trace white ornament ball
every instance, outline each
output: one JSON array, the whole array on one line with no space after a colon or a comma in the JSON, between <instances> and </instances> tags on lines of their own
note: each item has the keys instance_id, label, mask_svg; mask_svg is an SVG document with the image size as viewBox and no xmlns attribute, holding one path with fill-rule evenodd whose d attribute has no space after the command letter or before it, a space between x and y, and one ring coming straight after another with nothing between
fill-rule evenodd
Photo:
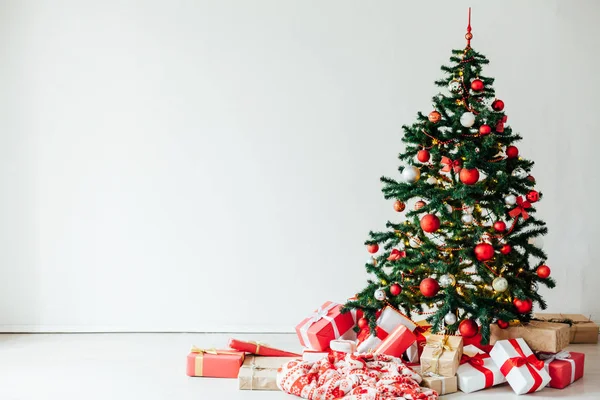
<instances>
[{"instance_id":1,"label":"white ornament ball","mask_svg":"<svg viewBox=\"0 0 600 400\"><path fill-rule=\"evenodd\" d=\"M452 80L449 84L448 87L449 91L453 92L457 92L459 91L461 87L460 82L456 80Z\"/></svg>"},{"instance_id":2,"label":"white ornament ball","mask_svg":"<svg viewBox=\"0 0 600 400\"><path fill-rule=\"evenodd\" d=\"M528 175L526 171L522 168L519 167L519 168L514 169L511 174L514 177L521 179L526 178Z\"/></svg>"},{"instance_id":3,"label":"white ornament ball","mask_svg":"<svg viewBox=\"0 0 600 400\"><path fill-rule=\"evenodd\" d=\"M420 177L420 171L418 167L412 166L408 165L410 166L405 167L402 172L403 179L408 183L414 183L418 181Z\"/></svg>"},{"instance_id":4,"label":"white ornament ball","mask_svg":"<svg viewBox=\"0 0 600 400\"><path fill-rule=\"evenodd\" d=\"M537 292L539 288L538 284L535 282L533 282L531 288L533 291Z\"/></svg>"},{"instance_id":5,"label":"white ornament ball","mask_svg":"<svg viewBox=\"0 0 600 400\"><path fill-rule=\"evenodd\" d=\"M376 300L381 301L385 300L386 299L386 295L384 290L380 289L378 289L374 292L374 296Z\"/></svg>"},{"instance_id":6,"label":"white ornament ball","mask_svg":"<svg viewBox=\"0 0 600 400\"><path fill-rule=\"evenodd\" d=\"M502 277L498 277L493 280L492 285L493 289L497 292L503 292L507 290L508 288L508 283L506 279Z\"/></svg>"},{"instance_id":7,"label":"white ornament ball","mask_svg":"<svg viewBox=\"0 0 600 400\"><path fill-rule=\"evenodd\" d=\"M431 176L425 181L429 184L430 184L434 185L438 183L437 179L435 177Z\"/></svg>"},{"instance_id":8,"label":"white ornament ball","mask_svg":"<svg viewBox=\"0 0 600 400\"><path fill-rule=\"evenodd\" d=\"M376 259L372 257L369 257L367 261L367 264L376 265Z\"/></svg>"},{"instance_id":9,"label":"white ornament ball","mask_svg":"<svg viewBox=\"0 0 600 400\"><path fill-rule=\"evenodd\" d=\"M544 242L541 236L539 236L537 237L528 239L528 243L540 249L542 249L544 245Z\"/></svg>"},{"instance_id":10,"label":"white ornament ball","mask_svg":"<svg viewBox=\"0 0 600 400\"><path fill-rule=\"evenodd\" d=\"M515 195L511 194L505 197L505 204L511 206L516 204L517 199Z\"/></svg>"},{"instance_id":11,"label":"white ornament ball","mask_svg":"<svg viewBox=\"0 0 600 400\"><path fill-rule=\"evenodd\" d=\"M455 277L451 274L445 274L440 277L438 281L440 286L446 288L444 287L454 286L455 282Z\"/></svg>"},{"instance_id":12,"label":"white ornament ball","mask_svg":"<svg viewBox=\"0 0 600 400\"><path fill-rule=\"evenodd\" d=\"M461 115L460 120L461 125L465 127L469 128L473 126L475 122L475 118L476 118L474 114L470 112L466 112Z\"/></svg>"},{"instance_id":13,"label":"white ornament ball","mask_svg":"<svg viewBox=\"0 0 600 400\"><path fill-rule=\"evenodd\" d=\"M449 213L453 213L454 209L453 208L450 204L446 204L446 209L448 212Z\"/></svg>"},{"instance_id":14,"label":"white ornament ball","mask_svg":"<svg viewBox=\"0 0 600 400\"><path fill-rule=\"evenodd\" d=\"M457 318L455 314L451 313L449 313L444 316L444 321L446 324L447 325L452 325L456 323L457 322Z\"/></svg>"},{"instance_id":15,"label":"white ornament ball","mask_svg":"<svg viewBox=\"0 0 600 400\"><path fill-rule=\"evenodd\" d=\"M465 214L461 217L461 221L466 224L472 224L473 222L473 216L470 214Z\"/></svg>"},{"instance_id":16,"label":"white ornament ball","mask_svg":"<svg viewBox=\"0 0 600 400\"><path fill-rule=\"evenodd\" d=\"M412 237L409 239L409 243L410 247L415 248L416 248L420 247L420 243L416 238Z\"/></svg>"}]
</instances>

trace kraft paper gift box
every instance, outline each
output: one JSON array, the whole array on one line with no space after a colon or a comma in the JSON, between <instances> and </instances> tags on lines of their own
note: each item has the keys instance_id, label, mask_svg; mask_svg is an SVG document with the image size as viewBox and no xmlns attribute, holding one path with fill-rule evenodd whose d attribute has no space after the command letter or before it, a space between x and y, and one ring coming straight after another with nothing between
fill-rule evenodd
<instances>
[{"instance_id":1,"label":"kraft paper gift box","mask_svg":"<svg viewBox=\"0 0 600 400\"><path fill-rule=\"evenodd\" d=\"M463 347L463 353L457 373L458 385L459 390L465 393L469 393L480 390L506 382L505 378L490 356L480 349L473 345L467 345Z\"/></svg>"},{"instance_id":2,"label":"kraft paper gift box","mask_svg":"<svg viewBox=\"0 0 600 400\"><path fill-rule=\"evenodd\" d=\"M322 351L328 349L331 341L340 338L353 328L355 324L353 316L350 312L342 314L340 311L342 306L339 304L331 302L325 302L322 306L317 309L313 314L296 326L296 331L301 344L312 349Z\"/></svg>"},{"instance_id":3,"label":"kraft paper gift box","mask_svg":"<svg viewBox=\"0 0 600 400\"><path fill-rule=\"evenodd\" d=\"M298 354L282 350L271 347L266 344L260 342L248 341L243 341L235 339L230 339L229 343L229 347L233 349L247 353L264 356L281 357L300 357L300 355Z\"/></svg>"},{"instance_id":4,"label":"kraft paper gift box","mask_svg":"<svg viewBox=\"0 0 600 400\"><path fill-rule=\"evenodd\" d=\"M376 354L384 354L399 358L416 340L416 335L403 325L400 325L387 336L377 347L374 352Z\"/></svg>"},{"instance_id":5,"label":"kraft paper gift box","mask_svg":"<svg viewBox=\"0 0 600 400\"><path fill-rule=\"evenodd\" d=\"M392 307L386 306L381 313L376 323L376 334L371 334L368 329L363 330L359 335L359 342L356 350L360 353L374 351L385 338L395 329L402 324L412 332L417 328L417 324L408 317Z\"/></svg>"},{"instance_id":6,"label":"kraft paper gift box","mask_svg":"<svg viewBox=\"0 0 600 400\"><path fill-rule=\"evenodd\" d=\"M577 352L572 352L562 351L556 354L542 353L538 354L539 358L544 361L544 365L547 372L549 373L551 380L547 387L562 389L584 376L584 370L585 354Z\"/></svg>"},{"instance_id":7,"label":"kraft paper gift box","mask_svg":"<svg viewBox=\"0 0 600 400\"><path fill-rule=\"evenodd\" d=\"M280 390L276 385L277 372L282 365L296 358L284 357L268 357L249 355L245 359L243 364L239 371L238 382L240 390Z\"/></svg>"},{"instance_id":8,"label":"kraft paper gift box","mask_svg":"<svg viewBox=\"0 0 600 400\"><path fill-rule=\"evenodd\" d=\"M439 395L451 394L457 392L457 376L447 377L433 374L429 375L425 374L422 378L421 386L427 387L432 389L436 391Z\"/></svg>"},{"instance_id":9,"label":"kraft paper gift box","mask_svg":"<svg viewBox=\"0 0 600 400\"><path fill-rule=\"evenodd\" d=\"M562 350L569 344L570 330L568 325L564 324L536 321L530 321L529 323L513 326L503 329L495 324L490 325L491 331L490 344L494 345L497 341L518 338L524 339L530 349L534 351L557 353Z\"/></svg>"},{"instance_id":10,"label":"kraft paper gift box","mask_svg":"<svg viewBox=\"0 0 600 400\"><path fill-rule=\"evenodd\" d=\"M186 371L188 376L222 378L237 378L241 366L244 360L244 353L233 350L201 349L194 346L187 357L187 367Z\"/></svg>"},{"instance_id":11,"label":"kraft paper gift box","mask_svg":"<svg viewBox=\"0 0 600 400\"><path fill-rule=\"evenodd\" d=\"M599 329L600 329L598 325L585 316L580 314L561 314L541 313L533 314L536 319L544 320L548 322L564 323L566 319L571 322L570 329L570 343L585 344L583 343L593 344L598 343Z\"/></svg>"},{"instance_id":12,"label":"kraft paper gift box","mask_svg":"<svg viewBox=\"0 0 600 400\"><path fill-rule=\"evenodd\" d=\"M544 368L544 362L538 359L533 353L525 341L521 338L497 341L489 354L504 376L515 393L520 394L530 393L541 390L549 383L551 379L548 373Z\"/></svg>"},{"instance_id":13,"label":"kraft paper gift box","mask_svg":"<svg viewBox=\"0 0 600 400\"><path fill-rule=\"evenodd\" d=\"M421 372L423 376L428 373L449 377L455 376L457 371L462 354L463 348L463 344L462 337L458 336L438 335L430 335L424 348L420 358L421 368Z\"/></svg>"}]
</instances>

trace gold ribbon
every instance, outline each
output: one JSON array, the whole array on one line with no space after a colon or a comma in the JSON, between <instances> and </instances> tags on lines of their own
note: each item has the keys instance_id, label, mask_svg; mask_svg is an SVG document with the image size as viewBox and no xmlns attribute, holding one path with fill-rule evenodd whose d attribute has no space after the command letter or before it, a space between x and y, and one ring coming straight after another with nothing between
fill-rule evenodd
<instances>
[{"instance_id":1,"label":"gold ribbon","mask_svg":"<svg viewBox=\"0 0 600 400\"><path fill-rule=\"evenodd\" d=\"M440 341L430 341L428 340L425 346L433 349L432 355L433 357L433 363L435 363L435 369L431 371L429 369L422 372L432 372L438 375L439 371L439 360L441 356L445 350L452 351L454 350L452 348L447 342L449 338L449 335L444 335L444 338Z\"/></svg>"},{"instance_id":2,"label":"gold ribbon","mask_svg":"<svg viewBox=\"0 0 600 400\"><path fill-rule=\"evenodd\" d=\"M197 356L195 358L195 371L194 376L203 376L203 372L204 354L218 355L221 354L230 354L234 355L240 353L236 351L231 351L217 350L214 348L207 349L199 348L193 345L191 351L193 353L197 353Z\"/></svg>"},{"instance_id":3,"label":"gold ribbon","mask_svg":"<svg viewBox=\"0 0 600 400\"><path fill-rule=\"evenodd\" d=\"M269 345L265 343L258 341L250 341L247 343L253 344L257 347L253 353L254 354L261 355L259 354L260 348L261 346L268 347L269 347Z\"/></svg>"}]
</instances>

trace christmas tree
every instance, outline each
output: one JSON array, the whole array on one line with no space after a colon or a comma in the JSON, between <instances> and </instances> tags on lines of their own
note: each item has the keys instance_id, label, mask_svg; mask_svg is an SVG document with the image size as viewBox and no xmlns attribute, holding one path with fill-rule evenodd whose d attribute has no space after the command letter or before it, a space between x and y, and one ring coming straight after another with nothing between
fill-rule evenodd
<instances>
[{"instance_id":1,"label":"christmas tree","mask_svg":"<svg viewBox=\"0 0 600 400\"><path fill-rule=\"evenodd\" d=\"M366 245L371 255L365 267L377 279L370 279L367 286L345 305L345 309L361 309L365 316L359 320L359 327L375 329L377 312L388 304L411 316L425 315L432 326L433 332L460 333L466 337L475 336L480 330L485 344L489 339L491 322L505 329L511 321L525 322L531 319L532 306L535 301L543 310L547 306L537 291L539 283L552 288L555 284L545 263L547 256L541 248L540 236L548 233L545 223L535 217L535 203L543 196L534 189L535 179L530 174L534 162L522 158L514 144L522 138L508 126L503 101L496 98L493 86L494 79L483 75L482 67L489 63L485 56L470 47L472 37L469 12L466 48L452 51L451 64L441 68L445 76L434 83L443 90L432 99L434 110L427 115L418 112L416 123L403 127L404 152L399 155L401 179L382 177L384 197L394 201L393 208L400 213L406 213L404 222L388 221L384 232L370 232ZM416 200L412 209L407 209L406 203Z\"/></svg>"}]
</instances>

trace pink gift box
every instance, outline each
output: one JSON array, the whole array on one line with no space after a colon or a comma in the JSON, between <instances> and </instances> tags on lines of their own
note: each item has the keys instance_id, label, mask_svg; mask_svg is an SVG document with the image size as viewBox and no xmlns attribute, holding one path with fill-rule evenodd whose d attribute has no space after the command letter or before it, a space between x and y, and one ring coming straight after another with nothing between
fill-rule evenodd
<instances>
[{"instance_id":1,"label":"pink gift box","mask_svg":"<svg viewBox=\"0 0 600 400\"><path fill-rule=\"evenodd\" d=\"M340 338L353 328L355 324L353 316L350 312L342 314L340 311L342 306L339 304L327 301L311 315L296 326L296 331L301 344L306 347L316 350L322 351L328 349L330 341Z\"/></svg>"}]
</instances>

